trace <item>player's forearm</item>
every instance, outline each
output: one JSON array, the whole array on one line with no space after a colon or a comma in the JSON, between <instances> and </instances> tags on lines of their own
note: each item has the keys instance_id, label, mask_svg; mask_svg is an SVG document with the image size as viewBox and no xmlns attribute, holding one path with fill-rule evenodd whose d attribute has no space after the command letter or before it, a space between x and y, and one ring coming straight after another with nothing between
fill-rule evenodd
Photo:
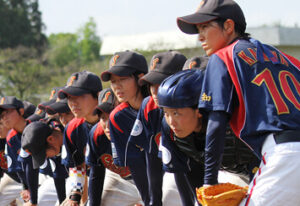
<instances>
[{"instance_id":1,"label":"player's forearm","mask_svg":"<svg viewBox=\"0 0 300 206\"><path fill-rule=\"evenodd\" d=\"M204 184L212 185L218 183L218 172L221 163L224 146L224 139L226 128L226 127L228 120L228 116L226 113L222 112L210 112L209 114L208 121L206 137L205 158L205 169Z\"/></svg>"},{"instance_id":2,"label":"player's forearm","mask_svg":"<svg viewBox=\"0 0 300 206\"><path fill-rule=\"evenodd\" d=\"M32 164L28 163L25 163L25 172L26 178L28 185L28 189L30 192L30 198L31 196L30 202L33 204L37 204L38 194L38 187L39 173L39 169L33 169L33 168Z\"/></svg>"},{"instance_id":3,"label":"player's forearm","mask_svg":"<svg viewBox=\"0 0 300 206\"><path fill-rule=\"evenodd\" d=\"M65 182L65 178L54 178L54 181L57 194L58 198L60 204L65 200L66 196Z\"/></svg>"},{"instance_id":4,"label":"player's forearm","mask_svg":"<svg viewBox=\"0 0 300 206\"><path fill-rule=\"evenodd\" d=\"M71 193L69 197L69 199L70 199L79 203L82 195L85 182L86 170L85 165L84 163L80 165L72 168L69 168L69 173L71 184L72 190L71 188Z\"/></svg>"},{"instance_id":5,"label":"player's forearm","mask_svg":"<svg viewBox=\"0 0 300 206\"><path fill-rule=\"evenodd\" d=\"M103 188L103 186L105 175L105 168L102 166L91 166L90 170L89 181L88 194L89 198L89 202L90 206L98 206L101 204L101 200Z\"/></svg>"}]
</instances>

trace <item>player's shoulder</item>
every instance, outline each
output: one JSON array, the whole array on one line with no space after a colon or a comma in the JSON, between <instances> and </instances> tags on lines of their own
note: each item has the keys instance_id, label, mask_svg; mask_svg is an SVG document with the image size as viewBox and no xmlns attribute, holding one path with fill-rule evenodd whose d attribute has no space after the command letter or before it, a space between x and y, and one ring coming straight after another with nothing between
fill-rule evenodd
<instances>
[{"instance_id":1,"label":"player's shoulder","mask_svg":"<svg viewBox=\"0 0 300 206\"><path fill-rule=\"evenodd\" d=\"M130 106L127 102L124 102L115 107L111 113L110 114L110 120L113 119L114 119L119 116L125 113Z\"/></svg>"},{"instance_id":2,"label":"player's shoulder","mask_svg":"<svg viewBox=\"0 0 300 206\"><path fill-rule=\"evenodd\" d=\"M147 97L147 102L144 103L146 103L144 108L143 109L144 116L146 120L147 122L149 118L149 113L152 111L156 111L157 109L158 113L160 111L158 106L154 101L153 97L152 96L148 98Z\"/></svg>"},{"instance_id":3,"label":"player's shoulder","mask_svg":"<svg viewBox=\"0 0 300 206\"><path fill-rule=\"evenodd\" d=\"M10 143L12 139L18 135L18 133L15 129L11 129L10 131L9 129L8 135L7 133L6 140L9 144Z\"/></svg>"},{"instance_id":4,"label":"player's shoulder","mask_svg":"<svg viewBox=\"0 0 300 206\"><path fill-rule=\"evenodd\" d=\"M91 134L93 134L89 137L93 139L93 143L97 146L98 146L98 140L99 140L104 136L105 136L104 130L103 129L100 123L96 123L98 124L94 125L91 131L92 131Z\"/></svg>"},{"instance_id":5,"label":"player's shoulder","mask_svg":"<svg viewBox=\"0 0 300 206\"><path fill-rule=\"evenodd\" d=\"M65 130L68 136L70 136L72 132L76 130L78 128L85 123L85 122L84 118L75 118L71 120L66 126Z\"/></svg>"}]
</instances>

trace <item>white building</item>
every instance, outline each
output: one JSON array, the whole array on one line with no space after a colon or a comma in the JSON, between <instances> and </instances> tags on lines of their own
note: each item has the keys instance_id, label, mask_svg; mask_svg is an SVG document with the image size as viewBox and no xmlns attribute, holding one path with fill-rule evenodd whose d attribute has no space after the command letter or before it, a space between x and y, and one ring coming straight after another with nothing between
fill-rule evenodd
<instances>
[{"instance_id":1,"label":"white building","mask_svg":"<svg viewBox=\"0 0 300 206\"><path fill-rule=\"evenodd\" d=\"M197 35L189 35L185 34L179 30L173 31L158 32L139 34L134 35L112 36L108 36L103 38L102 46L100 52L101 55L111 55L116 52L120 51L129 50L159 50L159 51L172 49L175 50L200 48L200 43L197 39ZM255 28L250 28L246 31L251 34L252 37L259 40L264 43L272 45L283 51L288 54L300 59L300 28L276 27L259 27Z\"/></svg>"}]
</instances>

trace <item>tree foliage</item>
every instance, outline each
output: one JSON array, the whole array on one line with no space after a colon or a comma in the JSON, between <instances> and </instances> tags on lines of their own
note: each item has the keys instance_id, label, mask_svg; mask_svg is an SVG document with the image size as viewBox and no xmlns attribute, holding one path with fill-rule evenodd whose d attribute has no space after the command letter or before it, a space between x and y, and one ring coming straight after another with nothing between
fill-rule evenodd
<instances>
[{"instance_id":1,"label":"tree foliage","mask_svg":"<svg viewBox=\"0 0 300 206\"><path fill-rule=\"evenodd\" d=\"M47 41L46 36L42 32L44 26L41 19L41 13L38 9L38 0L0 0L0 48L13 48L17 47L21 45L28 47L34 47L40 49L44 47Z\"/></svg>"},{"instance_id":2,"label":"tree foliage","mask_svg":"<svg viewBox=\"0 0 300 206\"><path fill-rule=\"evenodd\" d=\"M97 26L93 18L90 18L88 22L82 27L79 29L78 33L80 52L80 57L82 64L86 64L92 61L97 60L98 60L99 56L99 52L101 44L101 41L96 31L97 30Z\"/></svg>"},{"instance_id":3,"label":"tree foliage","mask_svg":"<svg viewBox=\"0 0 300 206\"><path fill-rule=\"evenodd\" d=\"M1 95L9 95L16 96L21 99L26 99L37 98L37 94L46 87L50 80L49 77L49 71L43 66L42 61L39 57L37 49L22 47L21 46L14 49L5 49L0 51L0 75Z\"/></svg>"}]
</instances>

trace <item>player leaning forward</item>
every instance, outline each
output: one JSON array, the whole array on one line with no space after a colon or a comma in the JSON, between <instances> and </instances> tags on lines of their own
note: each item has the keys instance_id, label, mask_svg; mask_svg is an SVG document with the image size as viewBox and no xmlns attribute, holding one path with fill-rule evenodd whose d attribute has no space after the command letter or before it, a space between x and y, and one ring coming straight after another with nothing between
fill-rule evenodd
<instances>
[{"instance_id":1,"label":"player leaning forward","mask_svg":"<svg viewBox=\"0 0 300 206\"><path fill-rule=\"evenodd\" d=\"M208 186L217 184L217 178L219 165L222 156L226 123L230 121L232 128L236 135L245 141L261 159L261 164L259 169L250 185L248 197L242 201L241 205L269 206L267 205L299 205L300 197L297 193L300 188L300 174L298 170L300 163L299 159L300 151L300 104L300 89L299 85L300 75L299 67L300 62L294 58L283 53L275 48L248 37L245 32L246 26L244 15L240 7L233 0L204 0L194 14L178 18L177 22L180 29L184 32L190 34L199 34L199 39L206 54L210 56L199 102L199 108L208 112L209 118L206 136L205 170L204 183Z\"/></svg>"}]
</instances>

